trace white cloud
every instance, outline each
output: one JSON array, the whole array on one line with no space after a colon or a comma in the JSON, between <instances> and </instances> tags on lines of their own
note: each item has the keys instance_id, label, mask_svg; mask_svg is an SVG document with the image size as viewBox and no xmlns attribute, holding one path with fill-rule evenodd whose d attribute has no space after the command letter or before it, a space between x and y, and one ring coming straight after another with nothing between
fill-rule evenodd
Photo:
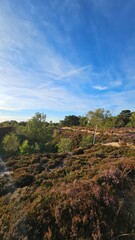
<instances>
[{"instance_id":1,"label":"white cloud","mask_svg":"<svg viewBox=\"0 0 135 240\"><path fill-rule=\"evenodd\" d=\"M6 1L8 6L4 5L0 12L0 27L2 26L1 30L0 51L0 95L1 93L0 109L10 110L14 111L24 109L39 109L37 108L53 109L68 110L74 108L79 110L79 106L84 109L86 105L83 100L80 100L79 96L73 95L71 90L68 89L68 86L63 84L63 79L68 79L69 84L74 84L72 80L75 77L83 77L83 72L90 68L90 65L81 67L79 66L75 66L55 51L48 41L30 20L29 21L22 18L18 20L17 15L13 14L10 8L10 2ZM6 12L4 6L8 8Z\"/></svg>"},{"instance_id":2,"label":"white cloud","mask_svg":"<svg viewBox=\"0 0 135 240\"><path fill-rule=\"evenodd\" d=\"M118 87L122 85L122 81L120 80L115 80L111 82L110 81L110 86L113 87Z\"/></svg>"},{"instance_id":3,"label":"white cloud","mask_svg":"<svg viewBox=\"0 0 135 240\"><path fill-rule=\"evenodd\" d=\"M11 7L11 1L5 0L0 9L0 97L0 110L15 111L33 109L35 110L40 109L66 111L86 112L90 109L98 107L104 107L111 108L112 104L117 108L121 105L127 104L133 100L133 94L131 94L130 98L125 97L128 93L119 94L119 95L114 92L109 94L105 94L104 90L116 88L122 85L121 75L117 71L117 69L108 69L108 71L102 70L98 73L91 64L84 66L80 64L76 65L71 61L64 57L59 53L59 49L55 49L47 37L48 29L51 28L52 33L58 41L64 42L65 38L47 19L43 24L46 35L42 33L34 22L31 21L31 14L29 17L23 13L19 19ZM100 51L100 44L96 35L96 27L94 24L95 38L97 38L97 45L99 44L99 53ZM78 21L79 7L78 5L76 13L76 21ZM92 88L97 89L97 95L93 95ZM35 14L36 9L31 10L32 14ZM87 91L83 91L83 86ZM98 93L102 92L102 96ZM88 89L90 90L88 94Z\"/></svg>"},{"instance_id":4,"label":"white cloud","mask_svg":"<svg viewBox=\"0 0 135 240\"><path fill-rule=\"evenodd\" d=\"M93 88L99 90L100 91L107 90L109 88L106 86L95 85L94 87L93 85Z\"/></svg>"},{"instance_id":5,"label":"white cloud","mask_svg":"<svg viewBox=\"0 0 135 240\"><path fill-rule=\"evenodd\" d=\"M78 76L79 75L84 71L88 69L91 69L91 65L87 65L79 68L74 68L63 75L59 76L58 79L63 79L64 78Z\"/></svg>"}]
</instances>

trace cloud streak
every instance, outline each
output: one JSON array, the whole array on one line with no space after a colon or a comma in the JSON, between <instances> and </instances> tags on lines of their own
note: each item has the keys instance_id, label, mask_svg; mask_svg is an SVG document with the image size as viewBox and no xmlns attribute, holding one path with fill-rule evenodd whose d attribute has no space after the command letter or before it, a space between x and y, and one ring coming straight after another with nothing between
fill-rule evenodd
<instances>
[{"instance_id":1,"label":"cloud streak","mask_svg":"<svg viewBox=\"0 0 135 240\"><path fill-rule=\"evenodd\" d=\"M66 111L76 111L78 114L87 112L90 109L98 107L113 108L119 109L125 106L129 107L133 100L133 90L129 89L126 93L126 86L122 91L123 82L122 73L123 69L119 70L115 65L108 64L108 68L104 68L97 69L90 59L84 63L75 58L77 52L72 52L72 58L68 50L65 55L59 47L60 45L65 48L66 44L68 49L73 49L71 37L70 33L73 29L70 23L63 17L67 5L68 7L66 14L74 13L74 24L80 23L80 3L77 1L70 5L68 1L64 1L59 10L61 14L59 19L53 11L60 1L54 1L50 9L46 4L45 18L42 14L39 15L38 9L31 2L24 1L25 8L18 3L18 12L15 12L15 7L16 1L2 0L0 11L0 97L0 110L16 112L24 110L35 110L42 109L45 111L52 110L65 112ZM92 31L94 32L97 45L98 53L102 54L102 50L100 44L97 25L92 22ZM59 28L54 22L54 20L59 21ZM130 70L130 75L134 76L134 72ZM127 92L131 95L128 100L127 96ZM120 89L120 94L114 91ZM39 17L39 22L36 21L38 15ZM102 56L100 61L103 62ZM23 11L26 7L27 11ZM62 31L59 30L61 26Z\"/></svg>"},{"instance_id":2,"label":"cloud streak","mask_svg":"<svg viewBox=\"0 0 135 240\"><path fill-rule=\"evenodd\" d=\"M94 87L93 85L93 88L99 90L100 91L107 90L109 88L106 86L95 85Z\"/></svg>"}]
</instances>

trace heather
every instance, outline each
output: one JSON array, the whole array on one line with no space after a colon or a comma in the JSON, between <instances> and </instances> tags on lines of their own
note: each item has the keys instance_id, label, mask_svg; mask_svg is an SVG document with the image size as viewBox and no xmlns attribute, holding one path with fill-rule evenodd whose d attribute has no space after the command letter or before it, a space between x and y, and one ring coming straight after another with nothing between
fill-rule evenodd
<instances>
[{"instance_id":1,"label":"heather","mask_svg":"<svg viewBox=\"0 0 135 240\"><path fill-rule=\"evenodd\" d=\"M65 117L66 127L64 122L57 124L47 123L45 115L37 114L27 123L22 123L10 122L9 126L2 126L0 150L2 157L0 160L0 239L5 240L73 240L115 240L124 239L131 240L135 238L135 192L134 188L135 180L135 131L134 127L128 126L121 126L105 127L106 123L111 120L109 115L101 114L99 122L92 114L92 123L86 122L86 118L81 118L81 123L88 124L82 127L75 116ZM126 120L130 121L130 115L125 119L125 124L129 124ZM97 111L97 113L105 113L102 111ZM119 121L115 118L115 122Z\"/></svg>"},{"instance_id":2,"label":"heather","mask_svg":"<svg viewBox=\"0 0 135 240\"><path fill-rule=\"evenodd\" d=\"M11 175L6 175L0 179L0 235L1 239L55 239L114 239L120 235L127 234L125 239L134 239L134 231L135 217L134 213L135 205L135 194L134 190L135 174L135 164L134 160L135 154L135 150L125 146L118 147L104 146L100 144L94 145L90 144L87 148L81 149L81 154L79 153L80 149L76 149L72 154L65 153L39 154L26 155L8 158L5 163L7 168L11 173Z\"/></svg>"}]
</instances>

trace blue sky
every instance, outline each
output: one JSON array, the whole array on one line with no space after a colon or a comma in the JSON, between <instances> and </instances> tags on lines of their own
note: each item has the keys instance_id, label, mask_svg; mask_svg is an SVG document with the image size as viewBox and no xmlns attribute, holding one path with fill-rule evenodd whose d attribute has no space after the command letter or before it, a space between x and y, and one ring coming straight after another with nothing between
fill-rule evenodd
<instances>
[{"instance_id":1,"label":"blue sky","mask_svg":"<svg viewBox=\"0 0 135 240\"><path fill-rule=\"evenodd\" d=\"M134 10L135 8L135 0L78 0L0 0L0 121L15 119L19 121L28 119L38 111L43 112L48 116L47 120L57 121L67 115L73 114L80 115L84 115L90 110L94 110L97 108L104 108L110 110L113 115L118 114L121 110L126 109L134 110L135 96L135 18Z\"/></svg>"}]
</instances>

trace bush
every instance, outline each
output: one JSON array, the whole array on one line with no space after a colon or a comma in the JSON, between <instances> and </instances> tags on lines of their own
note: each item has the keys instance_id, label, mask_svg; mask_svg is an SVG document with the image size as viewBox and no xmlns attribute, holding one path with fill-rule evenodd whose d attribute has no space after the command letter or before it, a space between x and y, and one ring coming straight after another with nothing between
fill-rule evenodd
<instances>
[{"instance_id":1,"label":"bush","mask_svg":"<svg viewBox=\"0 0 135 240\"><path fill-rule=\"evenodd\" d=\"M23 141L22 145L20 147L20 154L27 154L31 153L32 148L29 144L29 142L30 141L26 140L24 141Z\"/></svg>"},{"instance_id":2,"label":"bush","mask_svg":"<svg viewBox=\"0 0 135 240\"><path fill-rule=\"evenodd\" d=\"M4 150L8 153L11 154L15 153L19 149L19 145L20 143L19 139L16 134L12 132L12 133L5 135L5 136L2 142Z\"/></svg>"},{"instance_id":3,"label":"bush","mask_svg":"<svg viewBox=\"0 0 135 240\"><path fill-rule=\"evenodd\" d=\"M58 148L58 152L70 152L72 148L72 140L68 138L62 138L58 144L57 143Z\"/></svg>"},{"instance_id":4,"label":"bush","mask_svg":"<svg viewBox=\"0 0 135 240\"><path fill-rule=\"evenodd\" d=\"M86 147L91 143L93 142L93 137L89 135L85 136L83 136L82 141L80 143L80 147Z\"/></svg>"}]
</instances>

